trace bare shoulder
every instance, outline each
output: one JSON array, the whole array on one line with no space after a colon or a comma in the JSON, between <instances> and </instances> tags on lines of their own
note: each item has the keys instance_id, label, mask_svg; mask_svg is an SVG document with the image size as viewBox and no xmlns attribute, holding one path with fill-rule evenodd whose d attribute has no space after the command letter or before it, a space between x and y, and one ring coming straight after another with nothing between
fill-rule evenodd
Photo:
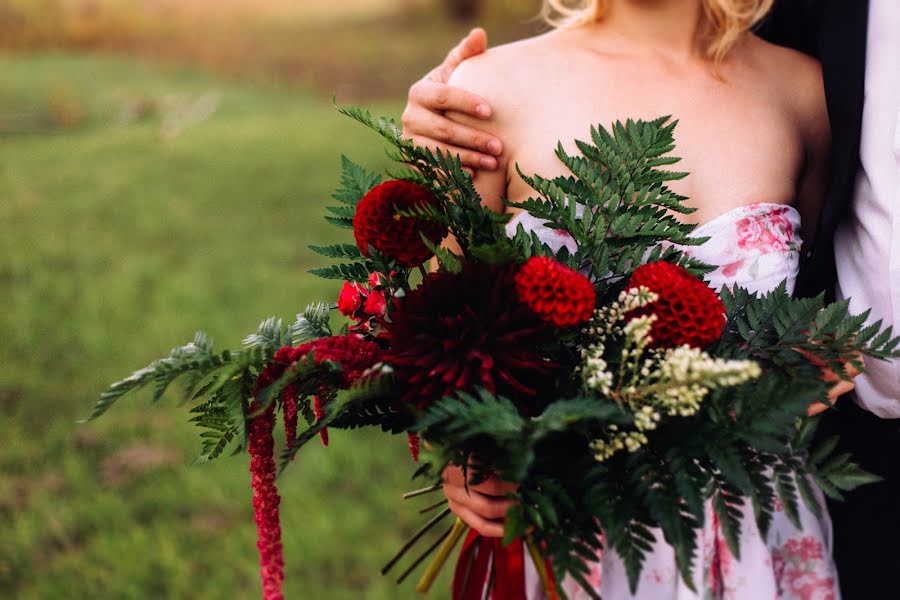
<instances>
[{"instance_id":1,"label":"bare shoulder","mask_svg":"<svg viewBox=\"0 0 900 600\"><path fill-rule=\"evenodd\" d=\"M520 68L529 61L535 58L552 47L552 36L548 34L537 36L489 48L486 52L468 59L461 63L452 74L450 81L452 85L469 86L477 85L489 89L493 85L505 85L510 81L521 80L527 78L529 70ZM502 77L505 81L497 81Z\"/></svg>"},{"instance_id":2,"label":"bare shoulder","mask_svg":"<svg viewBox=\"0 0 900 600\"><path fill-rule=\"evenodd\" d=\"M487 99L495 110L495 115L502 116L504 109L517 107L520 92L525 92L539 80L540 74L539 64L553 48L553 43L548 37L550 33L490 48L484 53L466 60L455 69L449 81L451 85L462 87Z\"/></svg>"},{"instance_id":3,"label":"bare shoulder","mask_svg":"<svg viewBox=\"0 0 900 600\"><path fill-rule=\"evenodd\" d=\"M754 62L763 74L770 88L778 93L787 109L791 111L805 132L812 136L827 136L829 132L824 86L821 65L815 58L793 49L775 45L753 36L750 44Z\"/></svg>"}]
</instances>

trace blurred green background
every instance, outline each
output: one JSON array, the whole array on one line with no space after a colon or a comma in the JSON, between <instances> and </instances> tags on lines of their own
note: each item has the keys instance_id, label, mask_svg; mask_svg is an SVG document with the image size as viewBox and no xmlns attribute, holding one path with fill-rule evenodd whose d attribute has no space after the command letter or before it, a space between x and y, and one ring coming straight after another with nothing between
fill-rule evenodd
<instances>
[{"instance_id":1,"label":"blurred green background","mask_svg":"<svg viewBox=\"0 0 900 600\"><path fill-rule=\"evenodd\" d=\"M171 397L154 406L147 395L127 397L100 421L78 425L105 387L205 329L224 347L233 347L267 315L289 320L311 300L333 298L339 286L306 274L319 263L306 245L349 240L319 218L337 179L341 152L374 169L389 164L376 137L335 113L330 102L365 104L378 113L399 116L408 85L440 61L447 49L475 23L486 25L495 44L535 32L538 1L494 0L0 0L0 454L0 598L252 598L260 596L247 456L224 458L210 465L190 466L200 446L186 410ZM328 450L311 444L281 479L287 598L414 598L411 582L400 588L377 573L382 563L423 520L413 503L403 504L399 495L414 485L405 440L372 433L334 434ZM431 597L446 598L446 575Z\"/></svg>"}]
</instances>

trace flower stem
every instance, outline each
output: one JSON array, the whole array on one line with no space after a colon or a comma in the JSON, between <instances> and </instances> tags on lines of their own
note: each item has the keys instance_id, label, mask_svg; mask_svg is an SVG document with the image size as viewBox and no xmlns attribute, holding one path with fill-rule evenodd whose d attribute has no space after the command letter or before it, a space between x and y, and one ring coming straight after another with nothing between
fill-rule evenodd
<instances>
[{"instance_id":1,"label":"flower stem","mask_svg":"<svg viewBox=\"0 0 900 600\"><path fill-rule=\"evenodd\" d=\"M447 504L447 500L445 499L426 507L419 510L419 514L425 514L446 504Z\"/></svg>"},{"instance_id":2,"label":"flower stem","mask_svg":"<svg viewBox=\"0 0 900 600\"><path fill-rule=\"evenodd\" d=\"M423 526L408 540L404 544L394 557L381 569L382 576L390 571L396 563L399 560L409 551L416 542L441 520L451 512L449 507L436 515Z\"/></svg>"},{"instance_id":3,"label":"flower stem","mask_svg":"<svg viewBox=\"0 0 900 600\"><path fill-rule=\"evenodd\" d=\"M531 557L541 581L545 592L548 598L558 598L555 587L551 582L546 567L545 559L544 559L531 536L530 535L525 538L525 544Z\"/></svg>"},{"instance_id":4,"label":"flower stem","mask_svg":"<svg viewBox=\"0 0 900 600\"><path fill-rule=\"evenodd\" d=\"M431 486L417 490L405 493L402 497L404 500L413 498L430 493L438 490L442 488L442 483L438 483Z\"/></svg>"},{"instance_id":5,"label":"flower stem","mask_svg":"<svg viewBox=\"0 0 900 600\"><path fill-rule=\"evenodd\" d=\"M461 519L457 518L448 536L444 541L433 561L429 565L416 587L416 591L421 594L426 594L430 589L448 558L451 552L468 529L468 526Z\"/></svg>"},{"instance_id":6,"label":"flower stem","mask_svg":"<svg viewBox=\"0 0 900 600\"><path fill-rule=\"evenodd\" d=\"M403 573L396 581L397 584L401 584L407 578L409 574L423 562L452 532L454 525L451 525L447 530L436 539Z\"/></svg>"}]
</instances>

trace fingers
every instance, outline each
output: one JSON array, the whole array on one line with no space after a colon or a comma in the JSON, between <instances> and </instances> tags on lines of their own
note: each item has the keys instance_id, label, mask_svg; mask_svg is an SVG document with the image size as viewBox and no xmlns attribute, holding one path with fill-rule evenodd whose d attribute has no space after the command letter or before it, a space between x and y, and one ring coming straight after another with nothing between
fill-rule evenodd
<instances>
[{"instance_id":1,"label":"fingers","mask_svg":"<svg viewBox=\"0 0 900 600\"><path fill-rule=\"evenodd\" d=\"M498 168L498 163L496 158L453 145L449 145L441 143L431 138L414 135L409 137L417 146L429 148L433 150L438 149L445 153L449 152L451 156L458 155L463 168L469 170L470 174L474 171L478 170L493 171Z\"/></svg>"},{"instance_id":2,"label":"fingers","mask_svg":"<svg viewBox=\"0 0 900 600\"><path fill-rule=\"evenodd\" d=\"M428 75L434 81L445 83L448 81L452 73L460 63L467 59L485 52L487 48L487 36L485 31L480 28L475 28L453 48L449 51L442 64Z\"/></svg>"},{"instance_id":3,"label":"fingers","mask_svg":"<svg viewBox=\"0 0 900 600\"><path fill-rule=\"evenodd\" d=\"M484 495L470 488L469 489L459 486L450 486L444 485L444 491L448 500L460 506L464 506L478 516L486 520L497 520L502 521L510 507L513 505L513 501L503 498Z\"/></svg>"},{"instance_id":4,"label":"fingers","mask_svg":"<svg viewBox=\"0 0 900 600\"><path fill-rule=\"evenodd\" d=\"M508 494L515 493L519 487L516 483L505 482L493 477L476 485L468 484L468 490L477 492L482 495L503 498ZM441 476L445 487L457 487L465 489L465 480L462 468L454 464L449 464L442 472Z\"/></svg>"},{"instance_id":5,"label":"fingers","mask_svg":"<svg viewBox=\"0 0 900 600\"><path fill-rule=\"evenodd\" d=\"M469 115L476 118L487 119L491 117L491 108L488 102L482 97L459 87L449 85L445 82L438 82L425 79L417 82L411 86L408 95L408 107L419 107L431 112L451 110Z\"/></svg>"},{"instance_id":6,"label":"fingers","mask_svg":"<svg viewBox=\"0 0 900 600\"><path fill-rule=\"evenodd\" d=\"M462 469L455 465L450 465L442 471L443 491L448 500L451 511L482 535L489 537L503 537L503 521L508 511L515 503L502 495L513 492L519 487L517 485L492 479L475 486L464 487L465 480Z\"/></svg>"},{"instance_id":7,"label":"fingers","mask_svg":"<svg viewBox=\"0 0 900 600\"><path fill-rule=\"evenodd\" d=\"M501 154L503 149L500 140L489 134L451 120L441 115L418 106L411 102L402 115L403 137L410 139L418 146L441 150L459 156L463 165L473 169L494 170L498 168L498 161L495 157Z\"/></svg>"},{"instance_id":8,"label":"fingers","mask_svg":"<svg viewBox=\"0 0 900 600\"><path fill-rule=\"evenodd\" d=\"M854 365L849 362L845 363L845 374L851 379L856 377L861 374L861 371L854 366Z\"/></svg>"},{"instance_id":9,"label":"fingers","mask_svg":"<svg viewBox=\"0 0 900 600\"><path fill-rule=\"evenodd\" d=\"M813 417L823 412L829 408L825 405L819 402L817 402L810 405L807 410L807 417Z\"/></svg>"},{"instance_id":10,"label":"fingers","mask_svg":"<svg viewBox=\"0 0 900 600\"><path fill-rule=\"evenodd\" d=\"M851 381L840 381L832 387L829 391L828 397L831 404L835 403L839 397L851 391L855 388L855 384Z\"/></svg>"},{"instance_id":11,"label":"fingers","mask_svg":"<svg viewBox=\"0 0 900 600\"><path fill-rule=\"evenodd\" d=\"M450 504L451 511L460 518L473 529L483 536L488 537L501 538L504 534L503 524L489 521L479 516L464 506L458 505L451 501Z\"/></svg>"},{"instance_id":12,"label":"fingers","mask_svg":"<svg viewBox=\"0 0 900 600\"><path fill-rule=\"evenodd\" d=\"M827 400L828 404L833 406L841 396L852 391L855 387L854 382L841 379L837 374L829 370L825 370L823 376L824 381L837 381L837 383L829 389ZM828 409L828 406L821 402L817 402L808 406L807 413L808 416L815 416ZM859 371L855 369L852 365L847 364L846 372L848 376L852 378L859 374Z\"/></svg>"}]
</instances>

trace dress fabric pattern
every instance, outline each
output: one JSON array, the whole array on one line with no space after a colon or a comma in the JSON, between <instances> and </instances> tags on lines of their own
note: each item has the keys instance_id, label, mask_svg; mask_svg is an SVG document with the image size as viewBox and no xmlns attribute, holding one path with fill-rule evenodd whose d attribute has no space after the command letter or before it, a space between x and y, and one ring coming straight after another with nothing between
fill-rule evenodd
<instances>
[{"instance_id":1,"label":"dress fabric pattern","mask_svg":"<svg viewBox=\"0 0 900 600\"><path fill-rule=\"evenodd\" d=\"M697 592L691 591L678 571L672 549L659 540L647 556L636 593L630 593L623 563L614 551L604 551L590 567L590 584L607 600L840 600L836 570L832 558L831 524L821 491L811 482L821 508L821 516L817 516L800 500L798 507L801 529L793 527L778 501L767 538L763 539L756 526L749 500L743 507L739 562L730 552L711 504L707 503L704 525L698 532L698 549L693 568L693 579ZM710 238L701 245L680 248L688 255L719 267L706 277L715 289L737 285L759 293L769 292L784 281L791 293L798 273L801 241L799 237L800 215L793 207L779 204L757 203L738 207L696 228L693 236ZM507 225L507 233L512 235L519 226L534 232L556 251L564 245L571 251L575 250L574 241L563 232L550 228L529 214L519 212ZM569 598L581 600L588 597L573 580L564 583ZM535 576L529 573L529 598L543 598ZM661 531L653 533L662 541Z\"/></svg>"}]
</instances>

